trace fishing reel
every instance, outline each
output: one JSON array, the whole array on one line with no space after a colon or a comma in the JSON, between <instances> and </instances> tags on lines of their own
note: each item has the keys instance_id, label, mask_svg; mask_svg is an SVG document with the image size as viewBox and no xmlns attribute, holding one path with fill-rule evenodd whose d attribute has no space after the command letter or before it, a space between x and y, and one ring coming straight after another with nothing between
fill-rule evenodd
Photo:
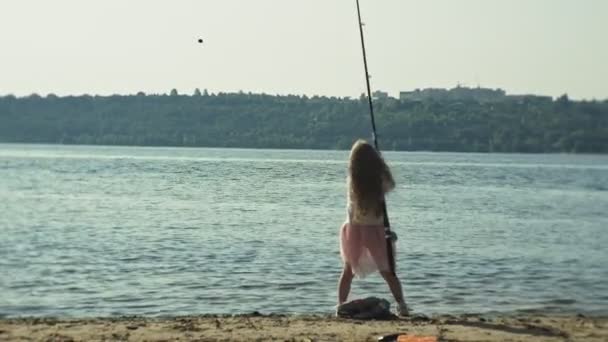
<instances>
[{"instance_id":1,"label":"fishing reel","mask_svg":"<svg viewBox=\"0 0 608 342\"><path fill-rule=\"evenodd\" d=\"M393 231L389 229L391 228L385 227L385 237L388 241L389 240L394 243L395 242L399 239L398 238L397 234Z\"/></svg>"}]
</instances>

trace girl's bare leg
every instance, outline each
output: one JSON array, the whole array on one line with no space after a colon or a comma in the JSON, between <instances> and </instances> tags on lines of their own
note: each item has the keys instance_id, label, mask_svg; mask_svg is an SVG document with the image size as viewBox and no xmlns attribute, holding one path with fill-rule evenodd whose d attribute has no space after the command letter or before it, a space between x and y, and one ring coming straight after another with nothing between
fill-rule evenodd
<instances>
[{"instance_id":1,"label":"girl's bare leg","mask_svg":"<svg viewBox=\"0 0 608 342\"><path fill-rule=\"evenodd\" d=\"M398 278L395 273L384 271L380 272L382 276L388 285L393 296L399 306L399 310L400 314L404 315L408 315L408 310L403 297L403 293L401 284Z\"/></svg>"},{"instance_id":2,"label":"girl's bare leg","mask_svg":"<svg viewBox=\"0 0 608 342\"><path fill-rule=\"evenodd\" d=\"M338 289L338 303L339 305L343 304L347 300L351 287L352 280L353 278L353 274L351 266L345 263L342 273L339 280Z\"/></svg>"}]
</instances>

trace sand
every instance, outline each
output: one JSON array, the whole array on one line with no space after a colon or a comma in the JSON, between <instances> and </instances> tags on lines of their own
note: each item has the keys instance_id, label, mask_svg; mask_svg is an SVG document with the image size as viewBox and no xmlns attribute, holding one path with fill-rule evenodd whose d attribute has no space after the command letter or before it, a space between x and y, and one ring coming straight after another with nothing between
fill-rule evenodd
<instances>
[{"instance_id":1,"label":"sand","mask_svg":"<svg viewBox=\"0 0 608 342\"><path fill-rule=\"evenodd\" d=\"M376 341L379 336L394 333L414 334L438 337L439 341L570 341L608 341L608 317L562 316L523 315L519 316L494 316L474 315L417 317L384 321L358 321L334 318L329 316L293 316L252 314L232 316L190 316L167 318L126 317L116 318L74 319L26 318L0 320L0 341L213 341Z\"/></svg>"}]
</instances>

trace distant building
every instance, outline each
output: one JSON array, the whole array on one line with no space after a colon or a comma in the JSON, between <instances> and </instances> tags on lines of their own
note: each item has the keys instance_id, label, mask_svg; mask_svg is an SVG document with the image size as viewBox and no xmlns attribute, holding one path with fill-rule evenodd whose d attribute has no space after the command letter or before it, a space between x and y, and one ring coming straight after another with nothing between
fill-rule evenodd
<instances>
[{"instance_id":1,"label":"distant building","mask_svg":"<svg viewBox=\"0 0 608 342\"><path fill-rule=\"evenodd\" d=\"M424 89L416 89L413 91L400 92L399 100L420 101L432 99L443 99L447 98L448 90L441 88L428 88Z\"/></svg>"},{"instance_id":2,"label":"distant building","mask_svg":"<svg viewBox=\"0 0 608 342\"><path fill-rule=\"evenodd\" d=\"M384 100L389 98L389 94L386 92L380 91L376 91L372 93L372 99L377 100Z\"/></svg>"},{"instance_id":3,"label":"distant building","mask_svg":"<svg viewBox=\"0 0 608 342\"><path fill-rule=\"evenodd\" d=\"M553 101L553 99L551 96L547 96L531 95L527 94L525 95L509 95L508 94L507 99L517 101L515 102L524 103L528 102L545 103L549 103Z\"/></svg>"},{"instance_id":4,"label":"distant building","mask_svg":"<svg viewBox=\"0 0 608 342\"><path fill-rule=\"evenodd\" d=\"M491 102L504 99L506 95L505 91L501 89L494 89L477 87L477 88L457 87L450 90L450 97L456 99L462 99L475 100L479 102Z\"/></svg>"},{"instance_id":5,"label":"distant building","mask_svg":"<svg viewBox=\"0 0 608 342\"><path fill-rule=\"evenodd\" d=\"M479 87L475 88L464 87L460 86L451 89L437 88L416 89L413 91L404 91L400 92L399 100L405 101L443 100L472 100L480 102L490 102L502 100L505 98L506 94L504 90L500 89L483 88Z\"/></svg>"}]
</instances>

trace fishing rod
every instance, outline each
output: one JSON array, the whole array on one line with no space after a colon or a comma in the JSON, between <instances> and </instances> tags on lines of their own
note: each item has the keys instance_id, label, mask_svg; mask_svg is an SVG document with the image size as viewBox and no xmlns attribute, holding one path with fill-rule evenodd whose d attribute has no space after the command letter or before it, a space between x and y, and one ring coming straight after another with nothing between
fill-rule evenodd
<instances>
[{"instance_id":1,"label":"fishing rod","mask_svg":"<svg viewBox=\"0 0 608 342\"><path fill-rule=\"evenodd\" d=\"M371 90L366 53L363 28L364 25L361 19L361 14L359 0L356 0L359 30L360 34L364 65L366 85L367 89L367 95L372 127L372 134L374 145L377 151L380 152L377 136ZM390 224L387 211L386 202L383 198L382 204L384 219L385 235L388 259L390 271L391 273L395 274L395 263L393 251L393 235L390 228Z\"/></svg>"}]
</instances>

